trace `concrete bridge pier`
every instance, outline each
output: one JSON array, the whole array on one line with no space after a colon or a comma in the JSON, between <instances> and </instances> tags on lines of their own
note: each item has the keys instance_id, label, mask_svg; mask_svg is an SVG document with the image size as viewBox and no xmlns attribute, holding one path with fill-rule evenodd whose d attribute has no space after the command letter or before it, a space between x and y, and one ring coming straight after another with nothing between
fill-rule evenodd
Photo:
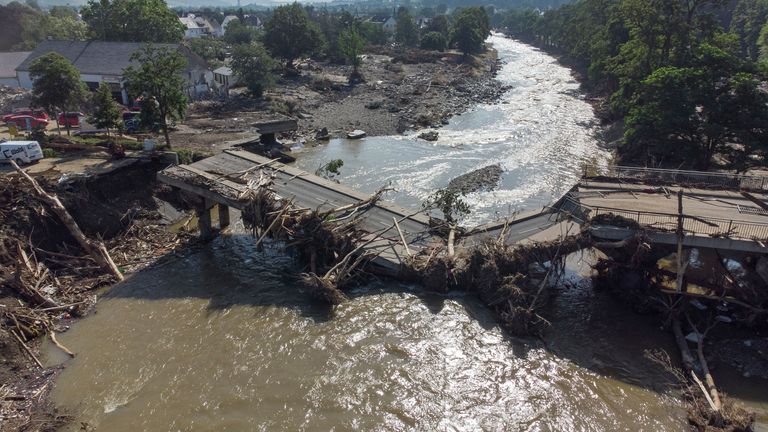
<instances>
[{"instance_id":1,"label":"concrete bridge pier","mask_svg":"<svg viewBox=\"0 0 768 432\"><path fill-rule=\"evenodd\" d=\"M197 207L196 211L201 240L206 241L211 240L215 234L212 224L211 211L213 207L216 203L208 199L204 199L202 203Z\"/></svg>"},{"instance_id":2,"label":"concrete bridge pier","mask_svg":"<svg viewBox=\"0 0 768 432\"><path fill-rule=\"evenodd\" d=\"M196 210L201 240L206 241L211 240L217 233L219 231L223 230L229 226L231 222L230 210L229 206L215 202L209 199L204 199L203 201ZM212 217L212 212L214 207L216 207L218 218L218 230L214 228Z\"/></svg>"},{"instance_id":3,"label":"concrete bridge pier","mask_svg":"<svg viewBox=\"0 0 768 432\"><path fill-rule=\"evenodd\" d=\"M218 203L218 209L219 229L222 230L226 228L230 225L230 210L229 206Z\"/></svg>"}]
</instances>

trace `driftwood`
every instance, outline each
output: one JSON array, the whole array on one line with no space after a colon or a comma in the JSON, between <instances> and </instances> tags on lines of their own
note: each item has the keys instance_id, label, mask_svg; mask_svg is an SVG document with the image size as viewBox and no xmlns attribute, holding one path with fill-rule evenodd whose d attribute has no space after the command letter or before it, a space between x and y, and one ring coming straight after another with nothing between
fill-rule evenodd
<instances>
[{"instance_id":1,"label":"driftwood","mask_svg":"<svg viewBox=\"0 0 768 432\"><path fill-rule=\"evenodd\" d=\"M19 336L15 331L11 330L10 331L10 332L16 339L20 344L25 352L30 356L37 366L41 369L45 369L43 365L26 344Z\"/></svg>"},{"instance_id":2,"label":"driftwood","mask_svg":"<svg viewBox=\"0 0 768 432\"><path fill-rule=\"evenodd\" d=\"M50 331L49 336L52 342L60 349L66 353L71 357L75 357L75 353L70 350L59 342L56 337L54 331Z\"/></svg>"},{"instance_id":3,"label":"driftwood","mask_svg":"<svg viewBox=\"0 0 768 432\"><path fill-rule=\"evenodd\" d=\"M124 277L113 261L103 243L99 241L88 239L57 196L48 193L30 176L18 166L12 159L10 162L16 171L28 181L33 187L39 196L51 209L59 218L82 248L86 251L103 270L115 277L118 281L122 281Z\"/></svg>"}]
</instances>

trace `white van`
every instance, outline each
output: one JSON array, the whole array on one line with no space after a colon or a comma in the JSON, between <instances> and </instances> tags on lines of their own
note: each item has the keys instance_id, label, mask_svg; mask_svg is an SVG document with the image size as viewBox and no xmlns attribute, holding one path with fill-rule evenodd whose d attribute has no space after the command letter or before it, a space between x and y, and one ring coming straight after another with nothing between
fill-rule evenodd
<instances>
[{"instance_id":1,"label":"white van","mask_svg":"<svg viewBox=\"0 0 768 432\"><path fill-rule=\"evenodd\" d=\"M5 161L14 160L18 165L27 164L37 160L43 159L44 156L40 144L36 141L8 141L0 143L0 161Z\"/></svg>"}]
</instances>

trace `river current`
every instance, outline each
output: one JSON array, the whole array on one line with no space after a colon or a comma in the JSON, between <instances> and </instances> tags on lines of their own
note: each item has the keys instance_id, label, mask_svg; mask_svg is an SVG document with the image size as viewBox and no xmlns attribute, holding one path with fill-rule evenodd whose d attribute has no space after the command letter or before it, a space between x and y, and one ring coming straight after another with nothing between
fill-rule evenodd
<instances>
[{"instance_id":1,"label":"river current","mask_svg":"<svg viewBox=\"0 0 768 432\"><path fill-rule=\"evenodd\" d=\"M546 315L554 322L543 340L510 338L498 327L491 313L470 295L425 293L420 287L380 280L351 292L350 300L332 309L314 303L289 276L291 261L272 245L263 254L254 250L252 240L237 223L232 234L220 237L203 249L140 273L111 289L98 303L95 314L77 323L59 339L79 355L67 361L55 347L46 346L48 364L67 362L52 391L56 406L74 415L73 431L83 422L96 431L406 430L437 431L685 430L685 414L674 395L666 394L666 375L642 356L645 349L661 347L673 351L669 336L654 326L655 319L635 316L592 288L587 277L589 256L577 254L569 259L568 274ZM312 169L328 159L344 159L342 182L369 192L388 182L398 190L393 199L411 208L453 177L494 162L506 170L498 190L468 196L473 212L468 223L487 221L499 214L539 208L574 184L585 164L606 159L592 135L594 119L590 106L578 98L576 81L551 57L521 43L495 36L490 38L504 63L498 79L513 86L499 104L481 106L452 120L434 144L407 137L370 138L355 142L340 140L304 152L299 164Z\"/></svg>"}]
</instances>

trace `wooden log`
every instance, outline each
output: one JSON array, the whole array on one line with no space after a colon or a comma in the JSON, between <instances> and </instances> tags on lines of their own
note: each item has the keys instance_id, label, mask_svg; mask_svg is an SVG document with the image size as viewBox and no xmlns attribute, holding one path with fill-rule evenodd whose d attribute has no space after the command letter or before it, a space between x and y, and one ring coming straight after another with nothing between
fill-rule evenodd
<instances>
[{"instance_id":1,"label":"wooden log","mask_svg":"<svg viewBox=\"0 0 768 432\"><path fill-rule=\"evenodd\" d=\"M408 256L411 257L412 255L411 251L410 251L408 243L405 238L397 220L394 216L393 218L394 222L405 251Z\"/></svg>"},{"instance_id":2,"label":"wooden log","mask_svg":"<svg viewBox=\"0 0 768 432\"><path fill-rule=\"evenodd\" d=\"M31 177L24 171L11 159L10 162L16 171L26 179L33 187L42 200L44 201L59 218L82 248L93 258L102 270L114 276L118 281L122 281L124 278L122 274L111 258L104 244L99 241L88 239L78 225L66 208L56 196L48 193Z\"/></svg>"},{"instance_id":3,"label":"wooden log","mask_svg":"<svg viewBox=\"0 0 768 432\"><path fill-rule=\"evenodd\" d=\"M447 243L447 250L448 256L449 258L453 258L455 254L455 250L454 245L455 240L456 226L452 225L449 232Z\"/></svg>"},{"instance_id":4,"label":"wooden log","mask_svg":"<svg viewBox=\"0 0 768 432\"><path fill-rule=\"evenodd\" d=\"M15 331L11 330L10 332L17 340L21 345L24 351L30 356L37 366L41 369L45 369L43 365L40 361L32 352L26 344L18 335Z\"/></svg>"},{"instance_id":5,"label":"wooden log","mask_svg":"<svg viewBox=\"0 0 768 432\"><path fill-rule=\"evenodd\" d=\"M49 334L51 341L60 349L66 353L71 357L75 358L75 353L73 352L63 345L56 339L55 332L51 331L50 330Z\"/></svg>"}]
</instances>

